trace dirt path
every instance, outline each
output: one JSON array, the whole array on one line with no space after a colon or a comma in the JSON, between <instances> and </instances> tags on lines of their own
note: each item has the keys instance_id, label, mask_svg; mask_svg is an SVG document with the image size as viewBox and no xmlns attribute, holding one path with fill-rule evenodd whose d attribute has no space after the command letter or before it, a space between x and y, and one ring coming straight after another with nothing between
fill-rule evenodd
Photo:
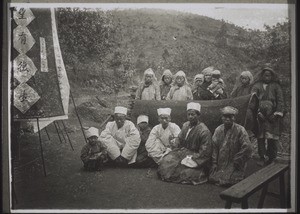
<instances>
[{"instance_id":1,"label":"dirt path","mask_svg":"<svg viewBox=\"0 0 300 214\"><path fill-rule=\"evenodd\" d=\"M80 151L85 142L77 119L72 113L66 123L70 131L70 137L75 150L73 151L68 143L60 142L53 123L47 128L51 139L48 141L46 133L42 130L43 147L47 173L47 177L43 176L40 154L40 150L37 133L33 135L27 134L22 138L21 145L21 158L19 162L19 166L36 159L33 163L27 165L16 170L15 179L15 186L18 203L14 203L15 209L151 209L192 208L202 209L209 208L224 208L224 202L219 195L223 188L208 184L197 186L168 183L159 180L156 174L156 169L129 169L107 168L99 172L86 172L82 170L82 163L80 159ZM278 200L268 197L265 202L265 207L279 208ZM250 198L249 207L255 207L259 197L259 192ZM250 174L258 169L253 159L248 166L247 172ZM97 127L99 123L83 120L84 124ZM87 100L92 96L76 99L79 104ZM240 205L234 205L236 208Z\"/></svg>"},{"instance_id":2,"label":"dirt path","mask_svg":"<svg viewBox=\"0 0 300 214\"><path fill-rule=\"evenodd\" d=\"M43 143L45 151L44 155L48 174L46 178L43 175L41 161L39 160L22 170L19 177L16 181L16 191L18 202L14 207L18 209L140 209L198 208L223 208L225 202L220 199L219 194L223 188L208 184L197 186L168 183L159 180L156 175L156 169L129 169L107 168L99 172L86 172L82 170L82 164L79 157L81 148L84 144L83 139L79 131L71 133L71 137L75 151L72 151L68 143L60 144L59 140L52 125L49 128L49 133L51 137L51 141L47 140L47 135L43 133ZM36 135L28 137L22 141L22 157L23 163L27 162L35 157L39 157L39 148ZM265 202L266 207L272 207L277 208L279 204L276 199L268 198ZM260 194L256 194L249 200L249 206L255 207ZM258 170L254 162L249 166L252 170Z\"/></svg>"}]
</instances>

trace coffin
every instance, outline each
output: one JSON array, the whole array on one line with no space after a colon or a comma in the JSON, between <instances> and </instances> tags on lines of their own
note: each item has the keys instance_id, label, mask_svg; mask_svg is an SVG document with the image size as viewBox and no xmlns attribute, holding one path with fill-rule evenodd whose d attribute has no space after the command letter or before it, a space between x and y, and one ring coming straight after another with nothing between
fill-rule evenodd
<instances>
[{"instance_id":1,"label":"coffin","mask_svg":"<svg viewBox=\"0 0 300 214\"><path fill-rule=\"evenodd\" d=\"M144 114L149 116L149 123L152 127L158 124L157 108L164 108L168 107L172 109L171 116L171 121L182 127L183 123L187 121L186 111L187 103L192 102L196 102L201 104L201 121L205 123L212 133L214 132L215 128L221 124L221 114L220 110L226 106L232 106L238 109L240 111L236 117L236 122L239 124L244 126L246 130L250 130L254 133L257 133L257 127L258 127L256 118L258 107L258 98L254 93L249 95L243 96L235 98L219 100L197 101L196 100L190 101L157 101L135 100L134 99L133 104L130 110L130 116L132 121L136 124L137 118L140 114Z\"/></svg>"}]
</instances>

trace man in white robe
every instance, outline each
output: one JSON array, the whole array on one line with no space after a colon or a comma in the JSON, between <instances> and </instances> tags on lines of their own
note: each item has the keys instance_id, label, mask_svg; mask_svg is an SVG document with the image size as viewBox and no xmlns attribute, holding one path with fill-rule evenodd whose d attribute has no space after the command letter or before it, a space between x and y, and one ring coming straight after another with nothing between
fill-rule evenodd
<instances>
[{"instance_id":1,"label":"man in white robe","mask_svg":"<svg viewBox=\"0 0 300 214\"><path fill-rule=\"evenodd\" d=\"M148 140L147 140L145 145L148 152L148 155L158 164L159 164L162 158L169 152L173 149L177 147L176 143L176 139L181 130L180 130L179 126L174 123L170 122L171 120L171 109L169 108L160 108L156 111L158 112L159 120L160 124L155 126L151 131Z\"/></svg>"},{"instance_id":2,"label":"man in white robe","mask_svg":"<svg viewBox=\"0 0 300 214\"><path fill-rule=\"evenodd\" d=\"M135 162L137 154L137 150L141 141L139 132L135 126L132 122L126 119L127 112L127 108L119 106L116 106L114 113L114 122L108 122L105 129L100 133L99 139L107 148L108 155L115 164L119 166L127 166Z\"/></svg>"}]
</instances>

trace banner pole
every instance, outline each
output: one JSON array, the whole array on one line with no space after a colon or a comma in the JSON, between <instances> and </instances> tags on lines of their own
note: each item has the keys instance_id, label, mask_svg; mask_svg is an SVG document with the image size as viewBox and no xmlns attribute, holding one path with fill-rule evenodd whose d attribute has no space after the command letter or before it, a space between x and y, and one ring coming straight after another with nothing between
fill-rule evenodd
<instances>
[{"instance_id":1,"label":"banner pole","mask_svg":"<svg viewBox=\"0 0 300 214\"><path fill-rule=\"evenodd\" d=\"M62 144L62 141L59 133L58 130L56 123L56 121L52 122L54 123L58 136L61 144Z\"/></svg>"},{"instance_id":2,"label":"banner pole","mask_svg":"<svg viewBox=\"0 0 300 214\"><path fill-rule=\"evenodd\" d=\"M46 133L49 140L51 140L47 130L46 127L44 128Z\"/></svg>"},{"instance_id":3,"label":"banner pole","mask_svg":"<svg viewBox=\"0 0 300 214\"><path fill-rule=\"evenodd\" d=\"M79 116L75 102L72 94L72 92L70 89L70 95L74 106L77 117L80 124L83 135L86 143L88 143L85 135L81 121Z\"/></svg>"},{"instance_id":4,"label":"banner pole","mask_svg":"<svg viewBox=\"0 0 300 214\"><path fill-rule=\"evenodd\" d=\"M66 134L70 145L73 151L74 151L74 149L72 143L68 134L66 128L64 121L62 121L62 125L63 123L64 130Z\"/></svg>"},{"instance_id":5,"label":"banner pole","mask_svg":"<svg viewBox=\"0 0 300 214\"><path fill-rule=\"evenodd\" d=\"M37 118L37 124L39 136L40 148L42 160L44 174L45 178L47 175L46 174L46 170L44 161L43 150L41 136L39 124L39 118Z\"/></svg>"},{"instance_id":6,"label":"banner pole","mask_svg":"<svg viewBox=\"0 0 300 214\"><path fill-rule=\"evenodd\" d=\"M64 134L59 124L59 120L57 123L58 128L59 132L60 130L63 137L65 143L67 143L66 139L65 138Z\"/></svg>"}]
</instances>

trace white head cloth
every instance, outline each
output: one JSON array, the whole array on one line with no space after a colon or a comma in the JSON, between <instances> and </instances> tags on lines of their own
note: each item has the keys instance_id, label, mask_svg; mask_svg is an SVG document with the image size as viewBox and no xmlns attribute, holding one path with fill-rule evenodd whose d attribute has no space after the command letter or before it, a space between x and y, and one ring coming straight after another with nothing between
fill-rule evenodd
<instances>
[{"instance_id":1,"label":"white head cloth","mask_svg":"<svg viewBox=\"0 0 300 214\"><path fill-rule=\"evenodd\" d=\"M145 115L139 115L137 119L137 124L142 123L140 122L144 122L148 123L149 119L149 117Z\"/></svg>"},{"instance_id":2,"label":"white head cloth","mask_svg":"<svg viewBox=\"0 0 300 214\"><path fill-rule=\"evenodd\" d=\"M145 77L148 73L148 75L152 75L153 79L153 81L157 81L157 79L153 70L151 69L153 68L150 68L146 69L144 73L143 79L145 82Z\"/></svg>"},{"instance_id":3,"label":"white head cloth","mask_svg":"<svg viewBox=\"0 0 300 214\"><path fill-rule=\"evenodd\" d=\"M240 76L247 77L250 79L250 85L253 81L253 76L251 72L249 71L243 71Z\"/></svg>"},{"instance_id":4,"label":"white head cloth","mask_svg":"<svg viewBox=\"0 0 300 214\"><path fill-rule=\"evenodd\" d=\"M187 110L195 110L200 112L201 110L201 105L199 103L191 102L187 104Z\"/></svg>"},{"instance_id":5,"label":"white head cloth","mask_svg":"<svg viewBox=\"0 0 300 214\"><path fill-rule=\"evenodd\" d=\"M169 115L170 117L171 113L171 108L160 108L156 110L158 111L157 112L159 116L162 115Z\"/></svg>"},{"instance_id":6,"label":"white head cloth","mask_svg":"<svg viewBox=\"0 0 300 214\"><path fill-rule=\"evenodd\" d=\"M184 77L185 79L185 84L188 85L189 85L188 80L187 82L186 73L185 75L184 71L181 70L179 71L175 74L174 79L176 79L178 77ZM175 85L175 82L174 83Z\"/></svg>"},{"instance_id":7,"label":"white head cloth","mask_svg":"<svg viewBox=\"0 0 300 214\"><path fill-rule=\"evenodd\" d=\"M84 131L86 138L88 138L94 136L99 137L99 130L98 129L94 127L90 127L89 129L85 130Z\"/></svg>"},{"instance_id":8,"label":"white head cloth","mask_svg":"<svg viewBox=\"0 0 300 214\"><path fill-rule=\"evenodd\" d=\"M127 108L121 106L117 106L116 108L115 106L115 110L114 113L116 114L117 113L127 115Z\"/></svg>"}]
</instances>

